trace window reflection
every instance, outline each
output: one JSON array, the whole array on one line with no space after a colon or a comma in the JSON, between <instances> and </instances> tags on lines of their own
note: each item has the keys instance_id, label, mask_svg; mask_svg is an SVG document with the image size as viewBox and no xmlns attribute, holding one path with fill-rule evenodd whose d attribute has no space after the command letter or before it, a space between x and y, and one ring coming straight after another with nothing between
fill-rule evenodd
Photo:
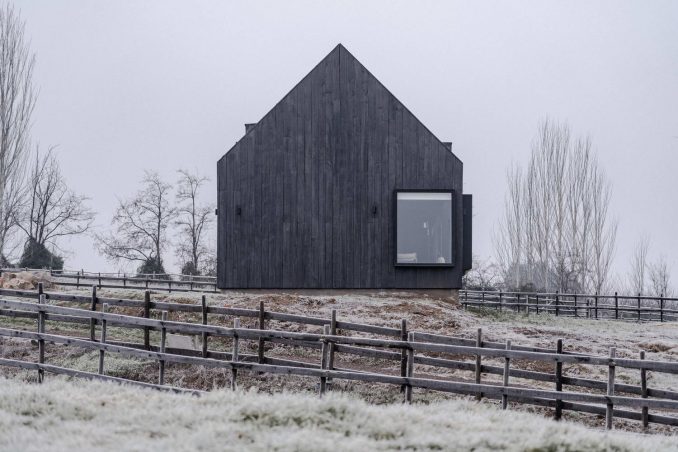
<instances>
[{"instance_id":1,"label":"window reflection","mask_svg":"<svg viewBox=\"0 0 678 452\"><path fill-rule=\"evenodd\" d=\"M397 264L452 264L452 194L448 192L397 192Z\"/></svg>"}]
</instances>

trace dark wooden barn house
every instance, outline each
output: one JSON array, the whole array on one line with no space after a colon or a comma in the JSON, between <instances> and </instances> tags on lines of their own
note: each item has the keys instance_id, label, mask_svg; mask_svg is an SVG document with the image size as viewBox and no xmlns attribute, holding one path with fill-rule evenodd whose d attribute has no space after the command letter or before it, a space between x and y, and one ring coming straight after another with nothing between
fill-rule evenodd
<instances>
[{"instance_id":1,"label":"dark wooden barn house","mask_svg":"<svg viewBox=\"0 0 678 452\"><path fill-rule=\"evenodd\" d=\"M441 142L342 45L338 45L256 124L246 124L246 134L218 161L218 284L219 288L362 289L455 289L460 287L463 274L471 266L471 197L462 193L463 164L452 152L450 143Z\"/></svg>"}]
</instances>

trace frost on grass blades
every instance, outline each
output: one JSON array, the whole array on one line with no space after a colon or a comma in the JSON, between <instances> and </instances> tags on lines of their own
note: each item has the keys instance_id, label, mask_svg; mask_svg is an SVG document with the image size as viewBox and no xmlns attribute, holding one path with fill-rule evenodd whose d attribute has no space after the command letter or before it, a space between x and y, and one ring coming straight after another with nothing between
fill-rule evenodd
<instances>
[{"instance_id":1,"label":"frost on grass blades","mask_svg":"<svg viewBox=\"0 0 678 452\"><path fill-rule=\"evenodd\" d=\"M169 448L177 450L306 450L310 451L373 450L475 450L546 451L598 450L637 451L678 450L678 438L658 435L644 436L616 431L611 432L595 431L567 422L557 423L529 413L504 412L468 401L450 401L421 405L371 405L346 395L330 394L321 400L311 396L287 393L272 395L249 392L216 391L199 396L176 395L112 384L80 381L74 382L53 378L40 385L0 378L0 450L165 450Z\"/></svg>"}]
</instances>

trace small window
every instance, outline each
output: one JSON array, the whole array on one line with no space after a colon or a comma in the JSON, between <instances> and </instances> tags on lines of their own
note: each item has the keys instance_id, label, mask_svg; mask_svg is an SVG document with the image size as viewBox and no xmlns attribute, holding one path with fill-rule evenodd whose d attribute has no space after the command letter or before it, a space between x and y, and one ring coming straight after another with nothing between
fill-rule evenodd
<instances>
[{"instance_id":1,"label":"small window","mask_svg":"<svg viewBox=\"0 0 678 452\"><path fill-rule=\"evenodd\" d=\"M396 211L397 222L396 226L397 238L397 248L396 265L403 265L452 266L452 192L396 191L396 198L397 202Z\"/></svg>"}]
</instances>

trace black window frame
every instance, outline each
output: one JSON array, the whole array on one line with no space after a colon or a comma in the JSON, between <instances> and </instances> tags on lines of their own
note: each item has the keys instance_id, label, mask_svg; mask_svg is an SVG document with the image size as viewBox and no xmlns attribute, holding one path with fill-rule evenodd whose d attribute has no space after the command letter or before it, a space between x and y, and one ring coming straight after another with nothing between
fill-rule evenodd
<instances>
[{"instance_id":1,"label":"black window frame","mask_svg":"<svg viewBox=\"0 0 678 452\"><path fill-rule=\"evenodd\" d=\"M393 240L393 261L395 267L419 267L442 268L451 268L455 267L455 225L454 221L455 217L455 190L451 189L408 189L401 188L393 190L393 220L395 233ZM451 196L451 239L451 262L447 263L398 263L398 193L449 193Z\"/></svg>"}]
</instances>

